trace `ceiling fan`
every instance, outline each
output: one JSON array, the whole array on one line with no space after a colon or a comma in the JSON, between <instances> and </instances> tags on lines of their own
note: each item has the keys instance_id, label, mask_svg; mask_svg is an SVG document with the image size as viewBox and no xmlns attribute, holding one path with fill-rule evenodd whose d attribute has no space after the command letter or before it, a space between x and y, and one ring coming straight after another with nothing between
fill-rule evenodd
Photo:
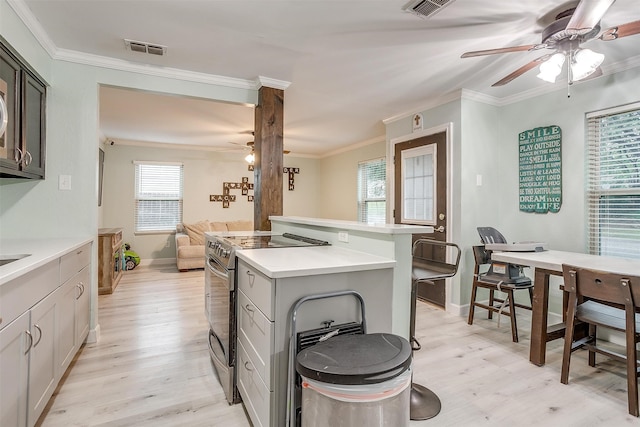
<instances>
[{"instance_id":1,"label":"ceiling fan","mask_svg":"<svg viewBox=\"0 0 640 427\"><path fill-rule=\"evenodd\" d=\"M596 38L605 41L610 41L640 33L640 20L612 27L600 33L600 21L615 0L581 0L573 7L574 2L555 16L554 21L542 31L542 40L540 44L534 44L467 52L463 54L461 58L525 51L532 51L544 49L554 49L556 53L549 53L537 58L522 66L492 85L492 87L505 85L540 64L540 72L537 76L546 81L553 83L561 72L564 62L568 62L567 73L569 84L589 77L593 78L603 74L599 66L604 61L604 55L581 47L581 44Z\"/></svg>"},{"instance_id":2,"label":"ceiling fan","mask_svg":"<svg viewBox=\"0 0 640 427\"><path fill-rule=\"evenodd\" d=\"M254 145L254 141L249 141L244 145L238 144L234 142L228 142L235 145L240 145L244 149L248 150L250 149L251 150L249 154L245 157L245 160L249 163L253 163L255 159ZM291 152L288 150L283 150L283 154L288 154Z\"/></svg>"}]
</instances>

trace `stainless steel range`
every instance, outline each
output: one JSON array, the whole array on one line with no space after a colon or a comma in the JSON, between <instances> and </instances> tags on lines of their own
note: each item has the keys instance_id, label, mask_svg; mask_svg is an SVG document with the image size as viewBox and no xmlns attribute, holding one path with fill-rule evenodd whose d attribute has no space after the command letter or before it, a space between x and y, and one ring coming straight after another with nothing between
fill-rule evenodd
<instances>
[{"instance_id":1,"label":"stainless steel range","mask_svg":"<svg viewBox=\"0 0 640 427\"><path fill-rule=\"evenodd\" d=\"M209 323L209 349L211 357L227 399L230 404L237 403L241 400L236 385L236 375L235 371L236 353L236 281L235 277L236 265L236 251L244 249L252 249L313 246L328 245L328 242L286 233L280 234L256 231L244 233L225 233L217 235L210 233L206 234L205 299L205 313Z\"/></svg>"}]
</instances>

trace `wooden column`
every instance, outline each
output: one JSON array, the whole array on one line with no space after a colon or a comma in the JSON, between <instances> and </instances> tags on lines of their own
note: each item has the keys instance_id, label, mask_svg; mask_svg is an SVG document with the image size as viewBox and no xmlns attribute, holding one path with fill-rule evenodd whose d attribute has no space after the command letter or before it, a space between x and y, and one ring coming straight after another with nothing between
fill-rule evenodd
<instances>
[{"instance_id":1,"label":"wooden column","mask_svg":"<svg viewBox=\"0 0 640 427\"><path fill-rule=\"evenodd\" d=\"M283 122L284 90L262 86L259 91L258 104L255 109L255 130L254 149L255 153L254 172L254 230L271 231L270 215L282 215L283 211Z\"/></svg>"}]
</instances>

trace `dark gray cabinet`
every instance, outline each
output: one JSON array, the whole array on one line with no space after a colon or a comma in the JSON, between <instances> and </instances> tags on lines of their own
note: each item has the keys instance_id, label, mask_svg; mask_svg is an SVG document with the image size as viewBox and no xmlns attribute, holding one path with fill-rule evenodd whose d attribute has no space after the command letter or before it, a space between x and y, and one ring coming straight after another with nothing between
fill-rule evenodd
<instances>
[{"instance_id":1,"label":"dark gray cabinet","mask_svg":"<svg viewBox=\"0 0 640 427\"><path fill-rule=\"evenodd\" d=\"M0 36L0 93L7 108L8 121L4 135L0 136L0 177L44 179L45 175L46 121L46 86L44 82L14 50Z\"/></svg>"}]
</instances>

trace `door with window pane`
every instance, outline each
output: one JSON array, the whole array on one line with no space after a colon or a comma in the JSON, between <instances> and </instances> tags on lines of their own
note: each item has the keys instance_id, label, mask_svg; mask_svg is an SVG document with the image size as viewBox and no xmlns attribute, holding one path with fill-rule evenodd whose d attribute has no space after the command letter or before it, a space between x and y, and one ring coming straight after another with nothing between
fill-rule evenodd
<instances>
[{"instance_id":1,"label":"door with window pane","mask_svg":"<svg viewBox=\"0 0 640 427\"><path fill-rule=\"evenodd\" d=\"M435 232L412 236L414 241L419 238L426 238L442 241L446 241L446 225L447 221L446 198L447 193L446 182L447 171L446 146L446 131L395 144L394 166L395 180L394 223L434 226ZM433 285L424 283L418 284L417 297L442 307L445 307L445 280L435 281ZM446 261L446 253L444 249L435 249L442 252L430 255Z\"/></svg>"}]
</instances>

